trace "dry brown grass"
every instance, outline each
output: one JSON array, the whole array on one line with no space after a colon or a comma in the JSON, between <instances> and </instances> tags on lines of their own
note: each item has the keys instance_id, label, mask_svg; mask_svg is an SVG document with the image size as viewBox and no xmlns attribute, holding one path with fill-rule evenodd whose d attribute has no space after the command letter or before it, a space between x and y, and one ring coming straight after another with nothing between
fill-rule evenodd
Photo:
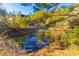
<instances>
[{"instance_id":1,"label":"dry brown grass","mask_svg":"<svg viewBox=\"0 0 79 59\"><path fill-rule=\"evenodd\" d=\"M73 48L67 48L63 50L53 50L46 48L44 48L36 52L31 53L27 54L21 54L21 56L79 56L79 50L78 52L79 48L76 46Z\"/></svg>"}]
</instances>

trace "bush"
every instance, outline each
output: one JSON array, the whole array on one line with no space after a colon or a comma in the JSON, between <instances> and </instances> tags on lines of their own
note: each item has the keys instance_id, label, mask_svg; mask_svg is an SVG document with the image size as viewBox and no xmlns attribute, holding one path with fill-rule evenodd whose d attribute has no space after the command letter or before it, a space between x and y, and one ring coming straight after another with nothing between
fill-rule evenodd
<instances>
[{"instance_id":1,"label":"bush","mask_svg":"<svg viewBox=\"0 0 79 59\"><path fill-rule=\"evenodd\" d=\"M8 30L8 22L6 18L4 16L3 19L0 19L0 33L1 33L6 30Z\"/></svg>"},{"instance_id":2,"label":"bush","mask_svg":"<svg viewBox=\"0 0 79 59\"><path fill-rule=\"evenodd\" d=\"M50 12L46 12L46 11L41 10L34 13L34 14L30 16L32 22L37 25L45 25L45 22L47 18L51 17L52 14Z\"/></svg>"},{"instance_id":3,"label":"bush","mask_svg":"<svg viewBox=\"0 0 79 59\"><path fill-rule=\"evenodd\" d=\"M77 44L77 42L79 42L78 38L79 40L79 28L75 27L70 29L62 35L61 36L61 41L65 46L66 47L71 46L75 44Z\"/></svg>"}]
</instances>

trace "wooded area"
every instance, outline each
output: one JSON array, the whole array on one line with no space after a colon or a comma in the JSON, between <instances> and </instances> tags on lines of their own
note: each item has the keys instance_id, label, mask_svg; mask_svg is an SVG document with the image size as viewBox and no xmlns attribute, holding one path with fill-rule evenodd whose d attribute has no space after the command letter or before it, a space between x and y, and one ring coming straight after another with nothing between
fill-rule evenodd
<instances>
[{"instance_id":1,"label":"wooded area","mask_svg":"<svg viewBox=\"0 0 79 59\"><path fill-rule=\"evenodd\" d=\"M22 12L16 12L15 14L13 13L8 13L4 7L2 5L0 8L0 55L25 55L23 56L28 55L39 56L43 55L41 56L46 56L63 55L79 55L78 48L79 50L79 4L71 4L67 6L64 6L58 7L59 5L59 3L33 3L36 5L34 5L31 3L26 4L28 3L24 3L19 4L25 7L26 6L33 6L34 10L33 13L34 11L33 15L32 13L29 15L24 15L20 13ZM38 43L33 43L33 44L37 44L38 47L37 47L34 45L33 46L29 45L26 45L27 39L30 43L31 41L31 39L37 40L38 41L34 41ZM31 49L32 49L34 48L34 49L32 52ZM28 50L27 48L29 46Z\"/></svg>"}]
</instances>

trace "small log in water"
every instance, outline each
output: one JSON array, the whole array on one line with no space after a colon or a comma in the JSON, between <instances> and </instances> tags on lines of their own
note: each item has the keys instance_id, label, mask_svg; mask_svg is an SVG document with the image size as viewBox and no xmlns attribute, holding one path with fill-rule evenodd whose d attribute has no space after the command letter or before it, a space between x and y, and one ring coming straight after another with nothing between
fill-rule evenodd
<instances>
[{"instance_id":1,"label":"small log in water","mask_svg":"<svg viewBox=\"0 0 79 59\"><path fill-rule=\"evenodd\" d=\"M7 32L9 36L20 36L29 35L36 32L37 30L42 29L47 29L43 26L29 26L28 28L24 29L18 29L10 28L10 31Z\"/></svg>"}]
</instances>

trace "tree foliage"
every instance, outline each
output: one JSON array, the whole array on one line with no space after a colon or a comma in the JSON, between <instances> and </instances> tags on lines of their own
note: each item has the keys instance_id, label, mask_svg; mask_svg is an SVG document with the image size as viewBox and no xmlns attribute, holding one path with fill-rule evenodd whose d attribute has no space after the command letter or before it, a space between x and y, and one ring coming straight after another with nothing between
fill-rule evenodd
<instances>
[{"instance_id":1,"label":"tree foliage","mask_svg":"<svg viewBox=\"0 0 79 59\"><path fill-rule=\"evenodd\" d=\"M51 11L49 10L52 9L56 9L54 7L58 6L58 3L41 3L43 4L39 3L32 3L34 4L30 3L26 4L28 3L21 3L21 5L26 6L31 6L29 5L33 6L34 12L41 10Z\"/></svg>"}]
</instances>

